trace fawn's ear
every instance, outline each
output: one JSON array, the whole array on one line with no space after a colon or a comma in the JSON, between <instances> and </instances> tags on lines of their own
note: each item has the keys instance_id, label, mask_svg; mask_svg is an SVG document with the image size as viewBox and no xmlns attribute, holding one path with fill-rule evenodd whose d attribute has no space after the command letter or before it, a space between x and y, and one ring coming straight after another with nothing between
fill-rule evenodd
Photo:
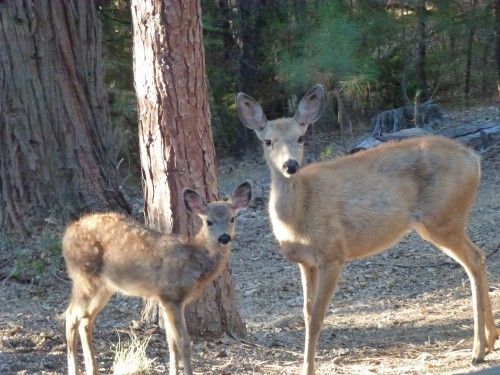
<instances>
[{"instance_id":1,"label":"fawn's ear","mask_svg":"<svg viewBox=\"0 0 500 375\"><path fill-rule=\"evenodd\" d=\"M298 123L304 126L311 124L318 120L322 113L324 108L324 89L322 85L318 84L311 89L301 100L299 104L295 113L294 118Z\"/></svg>"},{"instance_id":2,"label":"fawn's ear","mask_svg":"<svg viewBox=\"0 0 500 375\"><path fill-rule=\"evenodd\" d=\"M182 193L186 209L192 213L198 214L202 214L206 211L207 205L203 197L193 190L188 188L184 188Z\"/></svg>"},{"instance_id":3,"label":"fawn's ear","mask_svg":"<svg viewBox=\"0 0 500 375\"><path fill-rule=\"evenodd\" d=\"M259 103L249 96L243 93L239 93L236 100L237 104L237 108L238 116L245 126L256 131L261 130L266 126L267 120L262 108Z\"/></svg>"},{"instance_id":4,"label":"fawn's ear","mask_svg":"<svg viewBox=\"0 0 500 375\"><path fill-rule=\"evenodd\" d=\"M247 207L252 197L252 186L250 181L246 180L235 189L231 196L231 207L236 210L240 210Z\"/></svg>"}]
</instances>

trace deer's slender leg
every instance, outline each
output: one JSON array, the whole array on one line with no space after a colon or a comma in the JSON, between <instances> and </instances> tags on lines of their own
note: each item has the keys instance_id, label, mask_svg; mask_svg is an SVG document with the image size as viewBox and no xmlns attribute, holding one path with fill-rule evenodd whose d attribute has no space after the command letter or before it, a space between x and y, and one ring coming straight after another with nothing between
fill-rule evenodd
<instances>
[{"instance_id":1,"label":"deer's slender leg","mask_svg":"<svg viewBox=\"0 0 500 375\"><path fill-rule=\"evenodd\" d=\"M491 353L494 349L495 342L499 337L499 332L495 325L491 304L489 296L489 284L487 278L487 273L485 261L483 260L482 264L483 272L480 273L481 277L482 287L484 294L484 308L485 330L487 342L486 354ZM466 240L469 246L474 248L482 254L484 253L466 236Z\"/></svg>"},{"instance_id":2,"label":"deer's slender leg","mask_svg":"<svg viewBox=\"0 0 500 375\"><path fill-rule=\"evenodd\" d=\"M177 346L178 337L176 337L177 331L172 325L174 321L174 319L168 316L169 312L162 306L163 317L165 328L168 345L169 351L169 375L178 375L179 354Z\"/></svg>"},{"instance_id":3,"label":"deer's slender leg","mask_svg":"<svg viewBox=\"0 0 500 375\"><path fill-rule=\"evenodd\" d=\"M71 301L69 306L66 311L65 316L66 321L65 322L67 350L68 375L76 375L79 371L78 367L77 354L77 330L80 322L80 318L78 315L78 307L75 302Z\"/></svg>"},{"instance_id":4,"label":"deer's slender leg","mask_svg":"<svg viewBox=\"0 0 500 375\"><path fill-rule=\"evenodd\" d=\"M84 358L86 373L88 375L98 374L99 372L95 356L95 352L92 341L94 320L96 316L108 302L112 293L104 287L101 287L86 298L83 308L79 326L79 332Z\"/></svg>"},{"instance_id":5,"label":"deer's slender leg","mask_svg":"<svg viewBox=\"0 0 500 375\"><path fill-rule=\"evenodd\" d=\"M313 267L301 264L299 264L299 268L301 273L301 278L303 290L304 298L303 312L304 316L304 321L306 324L306 330L307 328L307 323L310 319L312 311L312 308L317 286L318 272L317 267Z\"/></svg>"},{"instance_id":6,"label":"deer's slender leg","mask_svg":"<svg viewBox=\"0 0 500 375\"><path fill-rule=\"evenodd\" d=\"M303 290L304 299L303 304L303 312L305 327L305 346L307 349L307 343L311 341L311 321L313 306L317 288L318 276L318 267L313 267L299 263L299 267L301 274L301 278ZM304 358L304 368L305 366L305 357Z\"/></svg>"},{"instance_id":7,"label":"deer's slender leg","mask_svg":"<svg viewBox=\"0 0 500 375\"><path fill-rule=\"evenodd\" d=\"M303 375L311 375L315 374L315 356L317 343L327 309L337 285L342 269L343 263L339 262L333 262L320 265L317 270L317 285L310 318L306 325L306 337L303 369L302 371Z\"/></svg>"},{"instance_id":8,"label":"deer's slender leg","mask_svg":"<svg viewBox=\"0 0 500 375\"><path fill-rule=\"evenodd\" d=\"M185 375L192 375L191 352L191 341L186 326L184 314L184 308L183 304L163 302L162 300L162 306L165 311L165 320L175 341L175 345L178 351L178 353L183 363Z\"/></svg>"},{"instance_id":9,"label":"deer's slender leg","mask_svg":"<svg viewBox=\"0 0 500 375\"><path fill-rule=\"evenodd\" d=\"M460 264L465 270L470 280L471 286L474 324L473 362L476 363L482 362L486 353L486 349L493 346L496 339L496 328L494 324L488 292L485 259L483 252L473 244L465 233L462 225L450 226L428 225L423 228L419 227L416 228L417 232L424 238L435 244L436 246Z\"/></svg>"},{"instance_id":10,"label":"deer's slender leg","mask_svg":"<svg viewBox=\"0 0 500 375\"><path fill-rule=\"evenodd\" d=\"M85 314L80 320L79 331L80 337L84 359L86 374L92 375L96 375L99 373L92 341L93 331L93 325L94 321L93 316Z\"/></svg>"}]
</instances>

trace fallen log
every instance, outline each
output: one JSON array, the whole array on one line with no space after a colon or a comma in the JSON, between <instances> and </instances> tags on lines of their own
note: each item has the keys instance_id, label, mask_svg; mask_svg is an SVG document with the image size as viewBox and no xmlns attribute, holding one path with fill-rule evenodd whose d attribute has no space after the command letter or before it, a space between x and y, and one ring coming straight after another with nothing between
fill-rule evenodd
<instances>
[{"instance_id":1,"label":"fallen log","mask_svg":"<svg viewBox=\"0 0 500 375\"><path fill-rule=\"evenodd\" d=\"M426 136L424 135L429 135L433 134L431 131L420 128L410 128L408 129L401 130L395 133L390 133L379 135L375 135L375 138L383 142L394 140L400 140L408 138Z\"/></svg>"},{"instance_id":2,"label":"fallen log","mask_svg":"<svg viewBox=\"0 0 500 375\"><path fill-rule=\"evenodd\" d=\"M414 128L401 130L397 132L378 135L372 135L364 139L355 146L349 153L354 153L366 149L372 148L388 141L397 141L408 138L415 137L419 137L432 134L440 135L454 139L468 146L481 153L485 152L500 142L500 120L495 121L491 121L480 124L456 127L443 130L439 132L433 132L420 128Z\"/></svg>"},{"instance_id":3,"label":"fallen log","mask_svg":"<svg viewBox=\"0 0 500 375\"><path fill-rule=\"evenodd\" d=\"M499 143L500 143L500 121L498 124L490 127L481 128L476 132L453 137L450 137L456 139L462 143L467 145L477 151L483 153Z\"/></svg>"}]
</instances>

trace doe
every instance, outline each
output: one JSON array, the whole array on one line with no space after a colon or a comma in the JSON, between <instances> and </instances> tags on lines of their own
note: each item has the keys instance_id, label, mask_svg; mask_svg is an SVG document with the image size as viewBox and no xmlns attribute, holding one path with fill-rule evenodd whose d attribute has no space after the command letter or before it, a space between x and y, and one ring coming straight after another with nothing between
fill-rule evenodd
<instances>
[{"instance_id":1,"label":"doe","mask_svg":"<svg viewBox=\"0 0 500 375\"><path fill-rule=\"evenodd\" d=\"M196 237L186 237L164 234L145 227L129 218L114 213L94 214L84 217L67 228L63 241L63 253L69 275L73 282L71 300L66 312L66 328L68 371L70 375L77 374L78 368L76 349L76 329L79 331L87 375L98 374L98 369L92 342L92 331L95 318L115 292L157 300L162 308L166 328L170 359L169 375L177 375L179 356L184 366L184 374L192 375L190 339L187 332L184 315L184 305L200 296L205 286L216 278L226 266L230 251L230 243L235 234L235 216L239 210L245 208L251 199L252 189L249 181L245 181L235 189L229 201L218 201L207 204L199 194L191 189L183 189L183 196L186 208L201 217L204 223Z\"/></svg>"},{"instance_id":2,"label":"doe","mask_svg":"<svg viewBox=\"0 0 500 375\"><path fill-rule=\"evenodd\" d=\"M414 230L423 238L431 242L461 265L469 276L471 283L474 318L473 363L482 361L486 353L492 351L498 335L489 300L485 258L482 251L472 243L465 231L468 216L476 194L480 177L480 159L474 152L464 146L443 137L432 136L400 141L333 160L309 164L302 169L304 135L309 125L318 119L324 107L324 88L318 84L303 97L293 117L268 121L260 105L248 95L241 93L236 98L239 117L248 128L252 129L263 143L264 153L271 175L271 190L269 204L269 212L274 232L285 258L299 264L304 294L304 318L306 327L304 360L302 374L315 374L315 351L323 320L344 264L349 261L380 253L394 245L410 230Z\"/></svg>"}]
</instances>

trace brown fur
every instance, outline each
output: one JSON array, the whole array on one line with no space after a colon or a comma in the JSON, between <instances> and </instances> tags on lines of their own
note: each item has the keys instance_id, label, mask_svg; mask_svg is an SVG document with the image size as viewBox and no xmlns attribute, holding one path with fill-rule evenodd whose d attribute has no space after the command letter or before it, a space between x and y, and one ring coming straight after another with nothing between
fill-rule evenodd
<instances>
[{"instance_id":1,"label":"brown fur","mask_svg":"<svg viewBox=\"0 0 500 375\"><path fill-rule=\"evenodd\" d=\"M492 350L498 334L494 322L488 294L485 258L482 251L472 243L465 232L468 216L478 188L480 176L480 158L471 150L444 137L422 137L389 144L338 159L311 164L290 175L285 166L288 159L302 164L303 146L299 138L305 134L307 125L317 120L323 107L323 88L317 85L301 101L294 117L267 121L259 104L245 94L239 94L237 99L240 118L249 127L255 130L258 137L264 141L265 156L271 172L272 181L269 209L273 229L285 257L299 265L304 289L304 314L306 325L306 336L303 374L315 374L315 350L326 310L336 287L342 267L346 262L379 253L393 246L409 231L414 230L454 259L464 267L471 281L474 313L474 333L473 362L481 362L486 353Z\"/></svg>"},{"instance_id":2,"label":"brown fur","mask_svg":"<svg viewBox=\"0 0 500 375\"><path fill-rule=\"evenodd\" d=\"M201 295L206 285L214 280L226 266L230 251L229 245L218 243L222 234L234 237L234 215L248 204L251 196L251 185L246 181L236 189L230 201L206 204L200 196L191 190L185 189L184 197L188 208L203 218L203 225L197 236L191 238L164 234L145 227L129 218L115 213L95 214L86 216L68 227L63 238L63 253L69 275L73 282L71 301L66 312L66 332L68 351L68 374L76 374L78 370L76 351L76 330L79 330L87 374L98 374L92 340L92 330L94 319L115 292L157 300L163 309L170 355L170 375L177 374L179 355L183 362L185 374L192 374L190 341L184 319L184 306ZM206 222L211 221L210 228Z\"/></svg>"}]
</instances>

